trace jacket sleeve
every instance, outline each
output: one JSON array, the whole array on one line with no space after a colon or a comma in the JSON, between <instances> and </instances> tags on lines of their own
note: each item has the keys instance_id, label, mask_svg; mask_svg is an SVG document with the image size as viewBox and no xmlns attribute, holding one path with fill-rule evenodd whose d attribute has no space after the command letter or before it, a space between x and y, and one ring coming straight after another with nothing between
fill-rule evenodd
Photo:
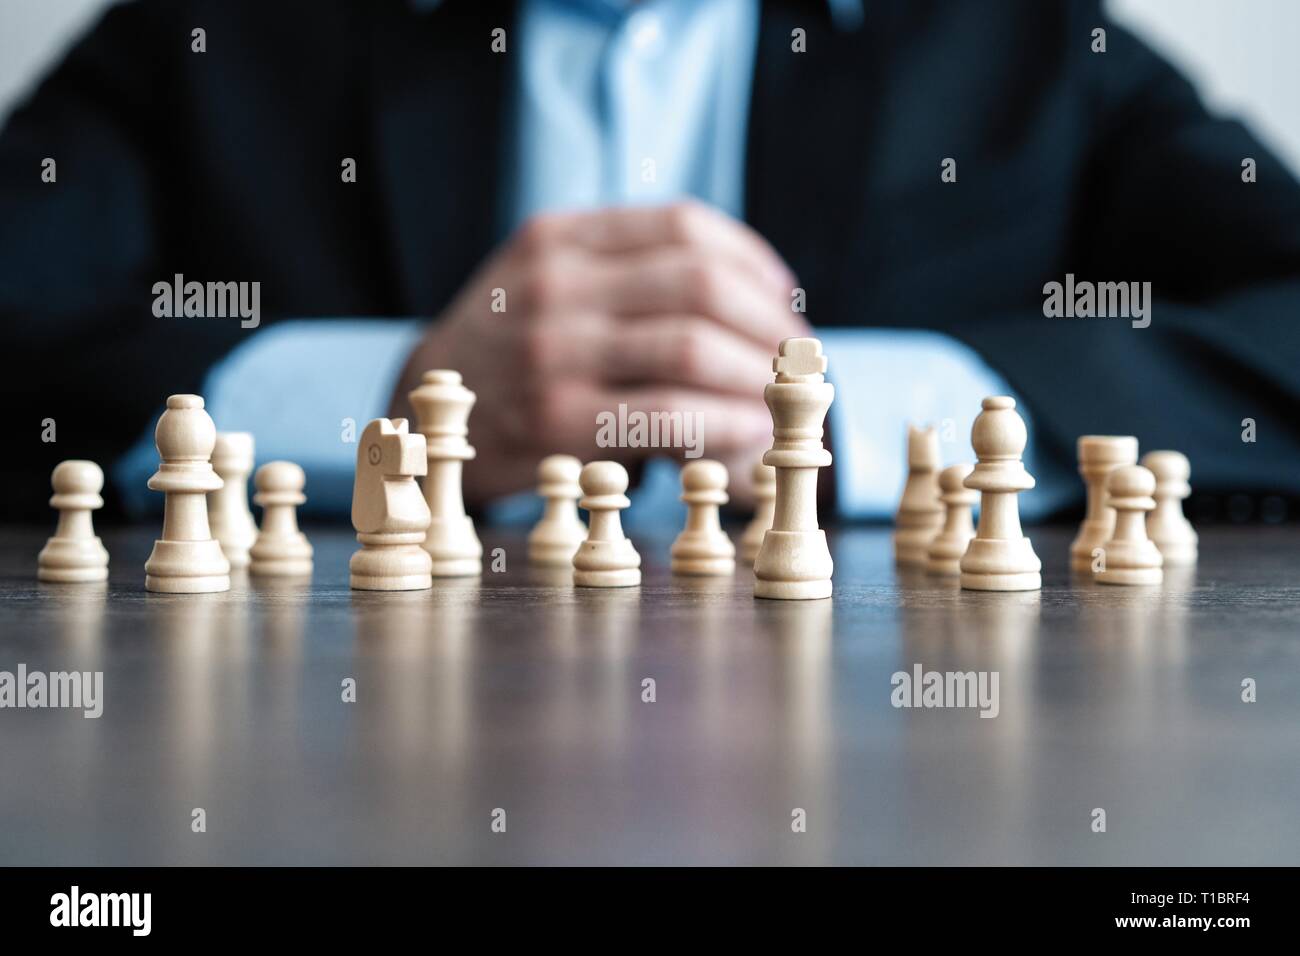
<instances>
[{"instance_id":1,"label":"jacket sleeve","mask_svg":"<svg viewBox=\"0 0 1300 956\"><path fill-rule=\"evenodd\" d=\"M112 8L11 116L0 134L0 388L16 452L0 475L0 511L5 517L44 521L51 468L65 458L90 458L108 469L171 391L197 391L205 369L238 340L239 324L153 317L153 284L172 279L159 273L157 250L168 240L158 213L168 178L166 144L183 126L170 112L176 95L170 47L187 54L190 30L174 15L163 15L164 4L144 3Z\"/></svg>"}]
</instances>

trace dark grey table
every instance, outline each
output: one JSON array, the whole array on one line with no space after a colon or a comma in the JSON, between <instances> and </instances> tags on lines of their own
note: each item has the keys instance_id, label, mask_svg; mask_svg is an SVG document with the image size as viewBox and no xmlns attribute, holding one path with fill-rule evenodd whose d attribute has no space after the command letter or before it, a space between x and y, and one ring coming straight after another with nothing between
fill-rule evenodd
<instances>
[{"instance_id":1,"label":"dark grey table","mask_svg":"<svg viewBox=\"0 0 1300 956\"><path fill-rule=\"evenodd\" d=\"M1066 568L1068 528L1031 531L1046 570L1041 594L985 594L894 571L886 529L852 529L833 534L836 597L816 603L754 601L750 571L720 580L673 579L666 572L667 539L636 538L648 573L639 590L578 590L527 568L521 537L484 531L486 548L504 547L508 571L401 595L350 592L345 564L355 544L346 529L312 530L317 572L309 586L275 587L240 580L229 594L181 597L144 593L142 568L155 528L105 534L113 565L109 587L37 586L34 557L47 531L6 529L0 551L0 670L102 670L105 708L99 720L68 710L0 709L0 862L9 864L472 863L1300 864L1300 528L1203 528L1201 567L1156 589L1110 588L1072 579ZM974 709L900 709L891 704L893 673L924 670L999 673L999 715L989 720ZM1242 702L1244 679L1257 681L1257 702ZM206 811L206 832L192 832L193 809ZM345 678L356 680L356 703L342 701ZM1106 811L1106 832L1093 832L1094 808ZM792 830L796 809L806 814L806 833ZM654 680L655 702L643 702L644 680Z\"/></svg>"}]
</instances>

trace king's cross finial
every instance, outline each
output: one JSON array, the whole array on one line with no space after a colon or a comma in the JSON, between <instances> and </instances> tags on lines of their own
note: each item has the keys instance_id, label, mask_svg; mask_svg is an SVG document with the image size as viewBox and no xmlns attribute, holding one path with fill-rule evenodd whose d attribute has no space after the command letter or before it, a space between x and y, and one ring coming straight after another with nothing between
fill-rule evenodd
<instances>
[{"instance_id":1,"label":"king's cross finial","mask_svg":"<svg viewBox=\"0 0 1300 956\"><path fill-rule=\"evenodd\" d=\"M773 360L773 370L781 381L802 381L821 377L826 372L828 365L826 356L822 354L822 347L820 341L814 338L787 338L780 343L778 356Z\"/></svg>"}]
</instances>

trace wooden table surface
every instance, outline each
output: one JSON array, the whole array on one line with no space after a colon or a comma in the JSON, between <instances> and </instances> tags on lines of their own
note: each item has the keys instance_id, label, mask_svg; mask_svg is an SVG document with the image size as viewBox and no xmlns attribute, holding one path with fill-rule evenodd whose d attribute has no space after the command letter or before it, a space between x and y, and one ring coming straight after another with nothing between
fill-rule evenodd
<instances>
[{"instance_id":1,"label":"wooden table surface","mask_svg":"<svg viewBox=\"0 0 1300 956\"><path fill-rule=\"evenodd\" d=\"M887 529L854 527L832 533L836 596L814 603L755 601L749 570L721 580L674 579L666 572L668 538L636 538L647 572L639 590L581 590L527 568L521 536L484 530L486 548L505 548L507 571L400 595L349 591L346 564L355 542L345 528L308 529L317 553L311 584L275 587L239 579L226 595L172 596L144 593L142 567L157 529L143 527L104 534L113 567L108 587L37 585L34 559L49 529L4 529L0 551L0 671L103 671L103 717L86 720L78 710L0 709L0 862L8 864L471 863L1300 864L1300 527L1203 528L1201 566L1154 589L1105 587L1072 579L1066 565L1069 528L1030 529L1045 570L1042 593L986 594L894 571ZM900 709L891 704L892 674L924 670L998 672L999 715L986 720L973 709ZM1257 702L1242 702L1244 679L1257 681ZM205 810L207 832L192 832L194 808ZM1093 833L1094 808L1106 810L1106 832ZM356 680L356 702L342 701L346 678ZM794 810L806 814L806 833L792 832ZM655 702L642 701L646 679L654 680Z\"/></svg>"}]
</instances>

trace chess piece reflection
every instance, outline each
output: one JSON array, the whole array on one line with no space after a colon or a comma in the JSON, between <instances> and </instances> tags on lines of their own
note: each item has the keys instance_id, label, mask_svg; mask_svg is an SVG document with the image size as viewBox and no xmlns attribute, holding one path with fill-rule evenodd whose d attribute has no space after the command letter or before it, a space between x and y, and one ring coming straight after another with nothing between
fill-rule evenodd
<instances>
[{"instance_id":1,"label":"chess piece reflection","mask_svg":"<svg viewBox=\"0 0 1300 956\"><path fill-rule=\"evenodd\" d=\"M1156 483L1153 496L1157 507L1146 515L1147 534L1161 552L1164 568L1195 565L1198 553L1198 536L1183 512L1181 502L1190 495L1190 465L1185 455L1175 451L1153 451L1143 456L1141 464L1153 473Z\"/></svg>"},{"instance_id":2,"label":"chess piece reflection","mask_svg":"<svg viewBox=\"0 0 1300 956\"><path fill-rule=\"evenodd\" d=\"M577 502L582 493L579 478L583 464L572 455L549 455L540 462L538 470L538 493L545 501L543 516L528 535L528 553L530 563L539 567L572 570L572 558L587 535L587 529L578 514Z\"/></svg>"},{"instance_id":3,"label":"chess piece reflection","mask_svg":"<svg viewBox=\"0 0 1300 956\"><path fill-rule=\"evenodd\" d=\"M250 574L257 576L303 577L312 574L313 548L298 527L296 509L307 500L304 494L305 474L300 466L288 461L272 461L260 467L255 476L256 494L254 500L263 510L262 528L251 548Z\"/></svg>"},{"instance_id":4,"label":"chess piece reflection","mask_svg":"<svg viewBox=\"0 0 1300 956\"><path fill-rule=\"evenodd\" d=\"M463 504L462 481L463 462L475 457L475 450L467 441L469 415L476 399L475 394L463 385L460 373L449 370L432 370L424 373L421 384L410 392L409 398L418 418L418 430L425 436L428 464L423 486L430 519L423 546L432 559L431 572L434 577L461 577L481 574L483 548Z\"/></svg>"},{"instance_id":5,"label":"chess piece reflection","mask_svg":"<svg viewBox=\"0 0 1300 956\"><path fill-rule=\"evenodd\" d=\"M683 575L731 575L735 568L735 547L721 527L719 517L719 507L727 502L728 473L725 466L717 461L702 459L687 464L681 469L682 494L681 499L688 507L686 526L671 546L671 572Z\"/></svg>"},{"instance_id":6,"label":"chess piece reflection","mask_svg":"<svg viewBox=\"0 0 1300 956\"><path fill-rule=\"evenodd\" d=\"M149 480L148 488L165 493L164 517L162 533L145 565L147 591L174 593L198 593L227 591L230 587L230 565L219 544L210 533L207 508L207 494L221 488L223 483L209 462L216 442L216 427L204 407L204 400L198 395L173 395L168 398L167 407L156 426L155 439L161 462L159 469Z\"/></svg>"},{"instance_id":7,"label":"chess piece reflection","mask_svg":"<svg viewBox=\"0 0 1300 956\"><path fill-rule=\"evenodd\" d=\"M423 546L429 522L429 509L414 478L428 471L424 435L409 433L406 419L378 419L369 422L359 441L352 507L352 521L361 547L350 559L350 585L352 589L391 591L428 589L432 587L431 558Z\"/></svg>"},{"instance_id":8,"label":"chess piece reflection","mask_svg":"<svg viewBox=\"0 0 1300 956\"><path fill-rule=\"evenodd\" d=\"M928 561L928 549L944 523L945 508L939 497L938 469L941 461L937 431L933 427L919 428L909 425L907 440L908 462L908 475L895 519L896 529L894 537L895 559L898 564L911 567L926 568Z\"/></svg>"},{"instance_id":9,"label":"chess piece reflection","mask_svg":"<svg viewBox=\"0 0 1300 956\"><path fill-rule=\"evenodd\" d=\"M103 581L107 579L109 556L99 537L94 534L92 512L105 504L100 494L104 483L103 472L96 463L84 460L69 460L60 463L52 472L51 481L54 493L49 504L60 513L55 532L38 555L38 580L45 582L76 583Z\"/></svg>"},{"instance_id":10,"label":"chess piece reflection","mask_svg":"<svg viewBox=\"0 0 1300 956\"><path fill-rule=\"evenodd\" d=\"M245 432L217 432L212 457L213 469L223 482L222 487L208 494L208 512L212 535L219 543L233 570L247 569L250 561L249 551L257 535L257 528L248 504L247 485L254 461L254 439L252 434Z\"/></svg>"}]
</instances>

